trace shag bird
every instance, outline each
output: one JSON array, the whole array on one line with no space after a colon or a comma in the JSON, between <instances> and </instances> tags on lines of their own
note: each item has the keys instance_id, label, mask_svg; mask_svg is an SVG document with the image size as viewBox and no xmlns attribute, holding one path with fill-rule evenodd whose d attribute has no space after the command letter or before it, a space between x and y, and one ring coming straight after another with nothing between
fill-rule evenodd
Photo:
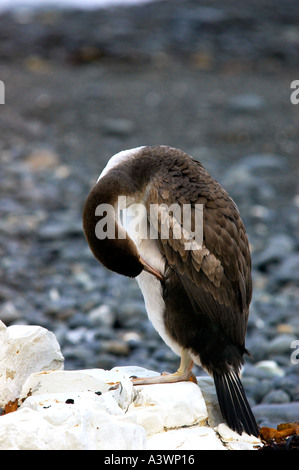
<instances>
[{"instance_id":1,"label":"shag bird","mask_svg":"<svg viewBox=\"0 0 299 470\"><path fill-rule=\"evenodd\" d=\"M240 370L244 362L246 329L252 292L251 261L247 236L237 206L221 185L212 178L202 164L180 150L165 146L146 146L120 152L111 158L87 197L83 211L83 227L86 239L95 258L107 268L122 275L136 278L142 292L149 319L164 341L182 359L176 373L132 381L135 384L175 382L195 379L191 371L194 363L200 366L213 377L221 412L228 426L239 434L259 435L259 431L240 379ZM184 207L189 207L190 222L186 230L182 216ZM196 208L202 208L201 216L202 224L196 227ZM197 230L203 234L196 240ZM132 223L138 211L137 222Z\"/></svg>"}]
</instances>

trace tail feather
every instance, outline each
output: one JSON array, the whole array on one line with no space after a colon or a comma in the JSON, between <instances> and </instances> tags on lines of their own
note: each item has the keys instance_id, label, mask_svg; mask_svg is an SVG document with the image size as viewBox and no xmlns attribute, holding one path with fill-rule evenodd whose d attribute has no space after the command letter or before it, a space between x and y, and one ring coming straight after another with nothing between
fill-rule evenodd
<instances>
[{"instance_id":1,"label":"tail feather","mask_svg":"<svg viewBox=\"0 0 299 470\"><path fill-rule=\"evenodd\" d=\"M238 374L234 371L231 371L225 374L220 374L216 372L213 373L216 390L221 412L229 427L241 435L243 431L250 435L259 436L259 430L249 404L246 397L244 389Z\"/></svg>"}]
</instances>

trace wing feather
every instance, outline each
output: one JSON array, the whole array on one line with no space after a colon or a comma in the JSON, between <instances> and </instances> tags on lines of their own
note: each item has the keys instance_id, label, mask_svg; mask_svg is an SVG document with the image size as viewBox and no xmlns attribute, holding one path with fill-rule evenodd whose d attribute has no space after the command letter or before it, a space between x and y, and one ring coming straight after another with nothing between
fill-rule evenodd
<instances>
[{"instance_id":1,"label":"wing feather","mask_svg":"<svg viewBox=\"0 0 299 470\"><path fill-rule=\"evenodd\" d=\"M174 230L173 225L169 238L162 238L162 218L158 216L157 228L160 248L168 264L178 275L186 291L196 313L208 315L223 328L224 333L235 343L243 345L251 296L251 261L246 233L236 205L219 183L212 178L200 163L190 158L174 162L172 169L168 170L163 179L152 179L147 190L147 204L164 205L179 204L181 208L186 204L191 204L192 216L194 220L195 204L203 204L203 241L202 245L193 250L185 250L185 238L177 239L173 237ZM182 223L176 219L175 223Z\"/></svg>"}]
</instances>

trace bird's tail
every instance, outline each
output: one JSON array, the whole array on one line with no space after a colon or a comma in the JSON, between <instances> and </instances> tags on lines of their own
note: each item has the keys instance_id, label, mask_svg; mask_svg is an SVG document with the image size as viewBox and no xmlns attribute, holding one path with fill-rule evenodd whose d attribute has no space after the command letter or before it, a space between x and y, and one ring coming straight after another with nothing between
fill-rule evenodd
<instances>
[{"instance_id":1,"label":"bird's tail","mask_svg":"<svg viewBox=\"0 0 299 470\"><path fill-rule=\"evenodd\" d=\"M243 431L250 435L259 436L259 432L258 427L251 409L246 397L244 389L240 379L236 371L233 370L225 374L220 374L214 371L213 375L218 399L222 415L229 427L241 435Z\"/></svg>"}]
</instances>

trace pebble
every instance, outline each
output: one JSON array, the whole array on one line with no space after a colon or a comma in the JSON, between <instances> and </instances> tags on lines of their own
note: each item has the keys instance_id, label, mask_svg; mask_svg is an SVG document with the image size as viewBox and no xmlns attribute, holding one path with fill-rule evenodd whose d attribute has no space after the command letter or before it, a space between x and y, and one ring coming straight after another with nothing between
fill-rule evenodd
<instances>
[{"instance_id":1,"label":"pebble","mask_svg":"<svg viewBox=\"0 0 299 470\"><path fill-rule=\"evenodd\" d=\"M264 377L270 377L277 376L282 377L285 375L284 370L280 367L278 365L275 361L271 360L265 360L259 362L255 364L255 366L258 371L262 371L264 375Z\"/></svg>"},{"instance_id":2,"label":"pebble","mask_svg":"<svg viewBox=\"0 0 299 470\"><path fill-rule=\"evenodd\" d=\"M299 278L299 254L291 253L293 254L286 255L281 264L275 272L273 276L272 284L273 288L277 288L277 286L288 284L293 284L298 286Z\"/></svg>"},{"instance_id":3,"label":"pebble","mask_svg":"<svg viewBox=\"0 0 299 470\"><path fill-rule=\"evenodd\" d=\"M291 345L294 340L296 339L295 336L287 334L281 334L269 342L266 349L267 349L268 354L275 354L286 353L290 352Z\"/></svg>"},{"instance_id":4,"label":"pebble","mask_svg":"<svg viewBox=\"0 0 299 470\"><path fill-rule=\"evenodd\" d=\"M118 340L103 341L101 345L101 351L106 352L113 354L117 356L128 356L130 349L129 345L125 342L118 339Z\"/></svg>"},{"instance_id":5,"label":"pebble","mask_svg":"<svg viewBox=\"0 0 299 470\"><path fill-rule=\"evenodd\" d=\"M109 135L114 135L122 137L128 136L134 132L135 126L133 122L127 119L123 119L115 118L113 119L106 119L102 124L105 133Z\"/></svg>"},{"instance_id":6,"label":"pebble","mask_svg":"<svg viewBox=\"0 0 299 470\"><path fill-rule=\"evenodd\" d=\"M257 171L261 172L267 170L267 172L273 170L278 171L283 170L285 166L284 164L284 160L281 155L265 153L261 154L251 154L246 156L241 159L241 166L248 169L250 171ZM269 173L266 174L269 176Z\"/></svg>"},{"instance_id":7,"label":"pebble","mask_svg":"<svg viewBox=\"0 0 299 470\"><path fill-rule=\"evenodd\" d=\"M292 400L290 400L290 395L284 391L282 390L271 390L270 392L265 395L262 401L262 403L270 403L268 404L278 403L276 404L288 403Z\"/></svg>"},{"instance_id":8,"label":"pebble","mask_svg":"<svg viewBox=\"0 0 299 470\"><path fill-rule=\"evenodd\" d=\"M105 326L109 328L112 328L116 320L116 317L111 307L108 305L102 304L104 305L100 305L88 313L88 317L91 323L94 327L98 327Z\"/></svg>"},{"instance_id":9,"label":"pebble","mask_svg":"<svg viewBox=\"0 0 299 470\"><path fill-rule=\"evenodd\" d=\"M264 404L260 404L253 407L253 412L255 416L258 421L260 426L265 426L270 427L276 429L278 424L285 423L295 422L299 420L299 403L297 402L295 403L286 403Z\"/></svg>"},{"instance_id":10,"label":"pebble","mask_svg":"<svg viewBox=\"0 0 299 470\"><path fill-rule=\"evenodd\" d=\"M22 318L22 313L16 308L15 304L11 301L6 301L8 302L3 303L0 309L0 317L4 324L10 324Z\"/></svg>"},{"instance_id":11,"label":"pebble","mask_svg":"<svg viewBox=\"0 0 299 470\"><path fill-rule=\"evenodd\" d=\"M228 104L231 110L235 112L255 112L259 111L264 108L265 102L262 96L253 93L247 94L237 95L230 99Z\"/></svg>"},{"instance_id":12,"label":"pebble","mask_svg":"<svg viewBox=\"0 0 299 470\"><path fill-rule=\"evenodd\" d=\"M57 154L50 149L45 149L34 149L33 152L28 155L25 159L25 164L29 166L30 171L44 171L50 169L56 168L59 163L59 158Z\"/></svg>"},{"instance_id":13,"label":"pebble","mask_svg":"<svg viewBox=\"0 0 299 470\"><path fill-rule=\"evenodd\" d=\"M284 233L271 236L264 250L260 252L260 254L254 256L254 261L256 267L263 271L270 267L274 265L276 266L283 261L288 254L293 253L295 245L294 241L291 237Z\"/></svg>"}]
</instances>

